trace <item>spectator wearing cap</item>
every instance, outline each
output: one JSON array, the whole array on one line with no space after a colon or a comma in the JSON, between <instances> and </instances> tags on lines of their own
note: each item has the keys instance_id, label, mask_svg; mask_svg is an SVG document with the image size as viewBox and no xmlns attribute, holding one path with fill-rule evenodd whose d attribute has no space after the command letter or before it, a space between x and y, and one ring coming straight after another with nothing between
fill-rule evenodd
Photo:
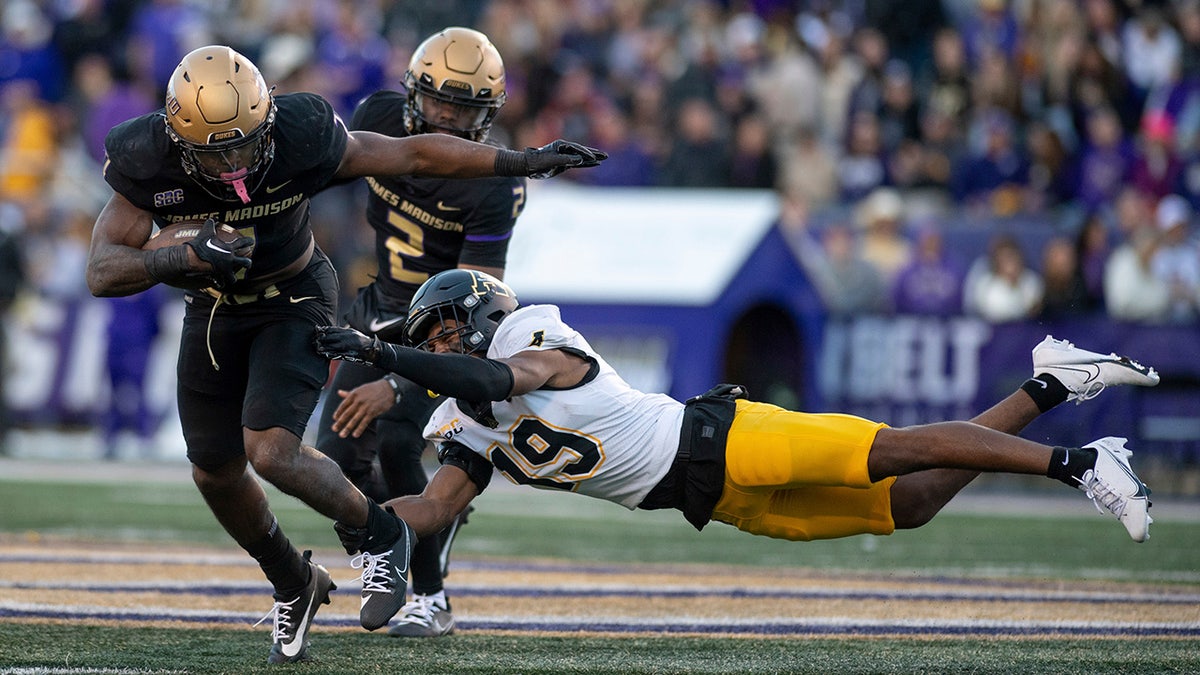
<instances>
[{"instance_id":1,"label":"spectator wearing cap","mask_svg":"<svg viewBox=\"0 0 1200 675\"><path fill-rule=\"evenodd\" d=\"M1185 199L1177 195L1169 195L1160 200L1156 213L1156 222L1161 234L1161 243L1151 259L1150 268L1152 275L1166 285L1169 295L1169 304L1166 318L1170 323L1193 323L1200 314L1200 249L1192 236L1192 225L1193 211Z\"/></svg>"},{"instance_id":2,"label":"spectator wearing cap","mask_svg":"<svg viewBox=\"0 0 1200 675\"><path fill-rule=\"evenodd\" d=\"M893 188L883 187L873 191L860 205L859 222L862 229L861 257L880 271L886 288L891 288L901 270L912 262L914 255L913 245L904 232L905 219L904 204L899 192Z\"/></svg>"},{"instance_id":3,"label":"spectator wearing cap","mask_svg":"<svg viewBox=\"0 0 1200 675\"><path fill-rule=\"evenodd\" d=\"M1183 164L1175 150L1175 122L1164 110L1149 110L1144 115L1141 126L1141 137L1130 164L1128 182L1156 200L1165 197L1173 192L1181 179Z\"/></svg>"}]
</instances>

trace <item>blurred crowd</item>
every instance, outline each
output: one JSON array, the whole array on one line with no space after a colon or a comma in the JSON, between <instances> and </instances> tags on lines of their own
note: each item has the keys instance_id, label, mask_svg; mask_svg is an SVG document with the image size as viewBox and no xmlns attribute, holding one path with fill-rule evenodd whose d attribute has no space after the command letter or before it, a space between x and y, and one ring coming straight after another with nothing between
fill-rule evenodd
<instances>
[{"instance_id":1,"label":"blurred crowd","mask_svg":"<svg viewBox=\"0 0 1200 675\"><path fill-rule=\"evenodd\" d=\"M447 24L474 26L490 36L505 59L509 95L491 138L518 149L562 137L604 148L611 156L602 166L557 178L597 186L773 189L781 195L782 217L835 313L886 311L944 314L971 312L995 321L1099 311L1132 322L1193 322L1200 308L1200 262L1194 221L1200 201L1200 0L556 0L245 0L5 0L0 18L0 229L21 239L30 287L59 298L86 295L82 271L92 221L109 193L100 176L103 136L114 123L160 107L166 81L183 53L203 44L228 43L254 60L277 93L315 90L347 117L360 97L380 88L398 88L413 46ZM360 188L352 185L315 202L323 243L340 268L349 292L371 263ZM996 225L979 259L955 260L946 233L1007 220L1038 223L1047 236L1026 240Z\"/></svg>"}]
</instances>

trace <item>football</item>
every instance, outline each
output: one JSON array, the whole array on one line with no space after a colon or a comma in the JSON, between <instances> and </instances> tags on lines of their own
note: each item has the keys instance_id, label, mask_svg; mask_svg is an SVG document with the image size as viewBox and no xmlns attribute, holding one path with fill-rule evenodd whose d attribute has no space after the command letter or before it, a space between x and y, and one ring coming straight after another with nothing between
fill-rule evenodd
<instances>
[{"instance_id":1,"label":"football","mask_svg":"<svg viewBox=\"0 0 1200 675\"><path fill-rule=\"evenodd\" d=\"M160 229L142 246L143 250L149 251L187 243L198 236L205 221L189 220L171 224ZM243 235L236 229L226 224L218 224L216 231L216 239L229 244ZM254 249L253 242L250 245L236 251L239 256L250 257Z\"/></svg>"}]
</instances>

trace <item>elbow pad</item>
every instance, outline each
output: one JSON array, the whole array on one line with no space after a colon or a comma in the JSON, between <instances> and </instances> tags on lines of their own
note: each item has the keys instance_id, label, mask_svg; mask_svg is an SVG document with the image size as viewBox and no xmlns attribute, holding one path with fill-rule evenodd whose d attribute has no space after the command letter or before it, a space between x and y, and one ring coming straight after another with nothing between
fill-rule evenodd
<instances>
[{"instance_id":1,"label":"elbow pad","mask_svg":"<svg viewBox=\"0 0 1200 675\"><path fill-rule=\"evenodd\" d=\"M454 466L464 471L477 488L477 492L481 494L490 482L493 472L493 465L485 459L460 443L451 441L440 445L438 449L438 459L441 464Z\"/></svg>"}]
</instances>

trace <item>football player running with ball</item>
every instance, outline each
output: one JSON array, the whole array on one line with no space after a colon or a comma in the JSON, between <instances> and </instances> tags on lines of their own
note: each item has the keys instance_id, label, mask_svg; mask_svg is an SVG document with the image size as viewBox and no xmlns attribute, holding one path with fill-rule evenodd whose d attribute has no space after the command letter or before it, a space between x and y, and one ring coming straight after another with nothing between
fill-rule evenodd
<instances>
[{"instance_id":1,"label":"football player running with ball","mask_svg":"<svg viewBox=\"0 0 1200 675\"><path fill-rule=\"evenodd\" d=\"M328 374L328 363L310 348L313 329L333 322L338 280L326 256L315 245L309 219L309 197L335 180L377 175L412 175L470 178L501 175L548 177L572 167L595 166L606 154L564 140L519 153L437 133L396 139L374 133L348 131L326 100L309 92L274 96L254 64L227 46L207 46L187 54L169 79L164 108L113 127L106 139L105 179L115 191L95 222L87 268L88 286L96 296L124 296L161 283L188 289L178 364L178 406L194 481L221 526L260 566L274 588L272 664L304 660L312 617L334 587L327 571L293 546L283 532L254 473L344 527L365 532L362 548L379 578L406 574L411 543L401 538L403 526L349 482L335 462L300 441ZM176 245L144 248L155 227L182 221L208 221L195 239ZM377 614L395 615L405 598L383 593L362 607L363 626L378 629ZM236 227L242 237L218 237L218 223Z\"/></svg>"},{"instance_id":2,"label":"football player running with ball","mask_svg":"<svg viewBox=\"0 0 1200 675\"><path fill-rule=\"evenodd\" d=\"M1148 490L1131 469L1124 439L1107 437L1079 447L1050 447L1014 435L1039 415L1068 400L1086 400L1113 384L1155 385L1159 375L1128 358L1089 352L1049 336L1033 350L1034 376L1005 399L968 422L954 421L899 428L845 414L808 414L748 400L739 386L723 385L685 403L632 389L550 305L520 306L513 291L502 282L477 271L451 270L432 277L415 294L404 329L406 346L396 346L347 328L324 327L316 335L317 351L331 358L361 361L396 373L447 396L425 428L426 438L438 443L441 466L421 495L398 498L386 504L418 538L436 534L486 488L495 469L515 483L579 493L637 509L677 508L698 530L714 519L750 533L792 540L809 540L891 532L922 526L981 471L1044 475L1084 492L1100 509L1116 517L1135 542L1149 538Z\"/></svg>"},{"instance_id":3,"label":"football player running with ball","mask_svg":"<svg viewBox=\"0 0 1200 675\"><path fill-rule=\"evenodd\" d=\"M378 276L360 291L344 319L349 326L387 342L400 342L409 302L419 286L435 273L456 268L477 269L503 279L509 241L517 219L525 205L526 187L524 178L507 177L455 180L397 175L369 176L367 218L374 231ZM439 400L409 380L368 365L344 362L335 372L321 416L316 448L335 460L354 484L375 501L421 493L428 480L421 459L426 444L421 431ZM504 66L500 54L485 35L469 28L449 27L426 39L415 50L404 78L406 93L382 90L362 100L351 119L350 128L401 137L439 132L485 143L494 118L506 99ZM465 513L438 536L422 538L413 551L411 566L413 599L403 607L389 635L405 637L436 637L453 632L454 621L443 585L450 546Z\"/></svg>"}]
</instances>

